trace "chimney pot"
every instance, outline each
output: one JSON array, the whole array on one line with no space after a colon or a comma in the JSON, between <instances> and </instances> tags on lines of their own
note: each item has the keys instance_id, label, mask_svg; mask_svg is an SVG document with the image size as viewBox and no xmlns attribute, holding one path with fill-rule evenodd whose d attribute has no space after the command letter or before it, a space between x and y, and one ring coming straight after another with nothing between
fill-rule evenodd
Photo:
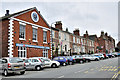
<instances>
[{"instance_id":1,"label":"chimney pot","mask_svg":"<svg viewBox=\"0 0 120 80\"><path fill-rule=\"evenodd\" d=\"M9 14L9 10L6 10L6 12L5 16L8 16Z\"/></svg>"}]
</instances>

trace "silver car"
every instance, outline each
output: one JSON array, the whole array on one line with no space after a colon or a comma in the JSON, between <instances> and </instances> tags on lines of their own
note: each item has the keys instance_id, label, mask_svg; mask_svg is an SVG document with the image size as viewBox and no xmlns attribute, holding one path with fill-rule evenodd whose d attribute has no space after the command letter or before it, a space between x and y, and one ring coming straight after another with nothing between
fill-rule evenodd
<instances>
[{"instance_id":1,"label":"silver car","mask_svg":"<svg viewBox=\"0 0 120 80\"><path fill-rule=\"evenodd\" d=\"M34 69L38 71L44 68L45 66L45 64L43 60L39 58L29 58L25 60L26 69L29 70L30 69Z\"/></svg>"},{"instance_id":2,"label":"silver car","mask_svg":"<svg viewBox=\"0 0 120 80\"><path fill-rule=\"evenodd\" d=\"M14 57L10 58L8 57L4 57L6 58L2 58L0 61L0 65L1 63L0 68L2 68L2 72L6 77L8 74L9 73L14 73L19 72L20 74L24 74L26 69L25 66L25 64L22 59L18 58L19 57Z\"/></svg>"}]
</instances>

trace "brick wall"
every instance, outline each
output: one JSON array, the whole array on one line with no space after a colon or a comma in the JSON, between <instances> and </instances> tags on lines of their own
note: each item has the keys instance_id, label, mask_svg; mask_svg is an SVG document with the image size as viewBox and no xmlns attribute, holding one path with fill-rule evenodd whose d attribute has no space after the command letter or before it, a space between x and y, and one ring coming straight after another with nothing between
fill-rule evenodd
<instances>
[{"instance_id":1,"label":"brick wall","mask_svg":"<svg viewBox=\"0 0 120 80\"><path fill-rule=\"evenodd\" d=\"M8 25L9 24L9 20L5 20L0 22L0 24L2 24L2 25L0 25L0 28L2 29L2 36L1 36L2 37L1 39L2 39L2 44L0 44L0 45L2 45L2 48L1 48L2 49L2 57L7 57L8 56L8 27L10 26ZM0 43L1 43L1 42Z\"/></svg>"}]
</instances>

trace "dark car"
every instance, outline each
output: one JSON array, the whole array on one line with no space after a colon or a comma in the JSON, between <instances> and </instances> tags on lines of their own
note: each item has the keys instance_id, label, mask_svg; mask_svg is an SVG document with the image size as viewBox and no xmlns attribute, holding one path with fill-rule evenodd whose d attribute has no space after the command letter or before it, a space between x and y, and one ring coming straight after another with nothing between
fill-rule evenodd
<instances>
[{"instance_id":1,"label":"dark car","mask_svg":"<svg viewBox=\"0 0 120 80\"><path fill-rule=\"evenodd\" d=\"M113 54L109 53L110 54L105 54L110 58L116 57L113 55Z\"/></svg>"},{"instance_id":2,"label":"dark car","mask_svg":"<svg viewBox=\"0 0 120 80\"><path fill-rule=\"evenodd\" d=\"M61 65L65 66L68 65L68 62L67 58L63 57L64 56L61 56L53 58L53 60L58 61L60 64Z\"/></svg>"},{"instance_id":3,"label":"dark car","mask_svg":"<svg viewBox=\"0 0 120 80\"><path fill-rule=\"evenodd\" d=\"M105 59L108 59L109 58L107 54L106 56L106 53L103 53Z\"/></svg>"},{"instance_id":4,"label":"dark car","mask_svg":"<svg viewBox=\"0 0 120 80\"><path fill-rule=\"evenodd\" d=\"M67 58L68 62L69 65L73 65L74 63L74 59L70 56L64 56Z\"/></svg>"},{"instance_id":5,"label":"dark car","mask_svg":"<svg viewBox=\"0 0 120 80\"><path fill-rule=\"evenodd\" d=\"M80 55L73 55L72 57L74 62L77 63L84 63L85 62L85 58L84 58Z\"/></svg>"}]
</instances>

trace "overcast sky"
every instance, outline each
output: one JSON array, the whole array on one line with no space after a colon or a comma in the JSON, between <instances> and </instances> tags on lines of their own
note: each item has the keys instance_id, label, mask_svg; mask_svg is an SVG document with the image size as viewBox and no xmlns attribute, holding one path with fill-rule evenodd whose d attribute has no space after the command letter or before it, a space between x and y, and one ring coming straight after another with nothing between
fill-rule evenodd
<instances>
[{"instance_id":1,"label":"overcast sky","mask_svg":"<svg viewBox=\"0 0 120 80\"><path fill-rule=\"evenodd\" d=\"M21 0L20 2L15 2L17 1L13 0L13 2L9 2L7 1L9 0L5 1L0 4L0 9L3 11L0 14L0 16L4 16L5 14L5 10L10 10L10 14L23 10L33 7L36 7L41 13L45 19L48 23L50 26L52 22L58 21L62 21L63 25L63 29L65 30L66 28L66 26L71 33L72 33L75 28L79 28L81 37L86 31L87 30L90 35L98 34L96 35L99 37L102 29L104 32L108 32L108 35L111 35L118 43L118 4L117 0L100 0L102 1L98 0L97 2L94 0L92 0L88 2L87 0L83 1L84 0L76 0L79 2L69 1L62 1L57 2L51 1L53 2L47 2L47 0L41 1L43 0L39 1L38 0L33 2L33 1L30 2L26 0L26 2L22 2L25 0Z\"/></svg>"}]
</instances>

